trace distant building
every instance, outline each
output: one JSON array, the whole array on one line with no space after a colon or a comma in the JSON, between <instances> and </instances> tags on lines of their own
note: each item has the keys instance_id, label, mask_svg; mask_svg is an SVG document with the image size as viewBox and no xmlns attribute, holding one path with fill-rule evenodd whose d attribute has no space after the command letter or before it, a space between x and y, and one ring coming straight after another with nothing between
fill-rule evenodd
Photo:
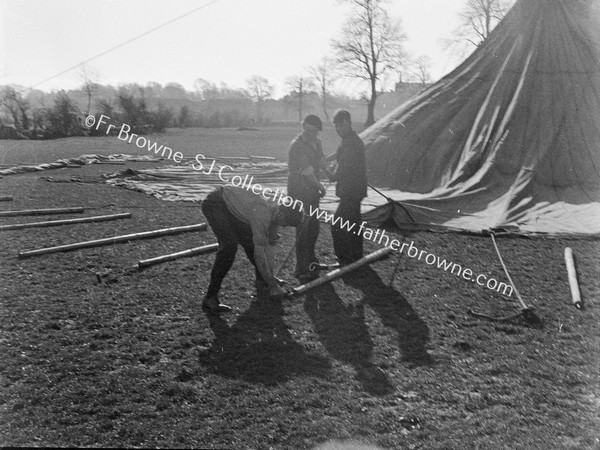
<instances>
[{"instance_id":1,"label":"distant building","mask_svg":"<svg viewBox=\"0 0 600 450\"><path fill-rule=\"evenodd\" d=\"M412 96L418 93L431 85L433 83L429 83L407 82L400 81L396 83L394 92L399 93L406 94Z\"/></svg>"}]
</instances>

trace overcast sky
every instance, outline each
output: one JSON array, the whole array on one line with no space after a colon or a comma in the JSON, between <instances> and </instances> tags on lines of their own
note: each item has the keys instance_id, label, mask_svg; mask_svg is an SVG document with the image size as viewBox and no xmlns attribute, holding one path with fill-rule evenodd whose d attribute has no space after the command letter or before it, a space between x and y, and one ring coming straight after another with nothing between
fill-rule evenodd
<instances>
[{"instance_id":1,"label":"overcast sky","mask_svg":"<svg viewBox=\"0 0 600 450\"><path fill-rule=\"evenodd\" d=\"M158 82L162 84L177 82L190 90L197 78L226 83L231 87L242 88L251 75L260 75L269 79L278 89L277 94L282 95L281 87L287 77L302 74L307 66L314 65L331 52L330 43L338 34L348 10L345 3L333 0L163 0L0 0L0 84L15 83L29 87L202 5L207 6L88 63L99 71L99 82L106 84ZM406 48L414 56L425 55L432 59L431 73L436 80L460 63L460 58L445 49L443 40L451 37L465 0L390 0L388 9L392 17L400 19L407 37ZM36 86L44 90L78 87L81 83L77 69ZM353 82L343 81L338 88L357 93L359 87Z\"/></svg>"}]
</instances>

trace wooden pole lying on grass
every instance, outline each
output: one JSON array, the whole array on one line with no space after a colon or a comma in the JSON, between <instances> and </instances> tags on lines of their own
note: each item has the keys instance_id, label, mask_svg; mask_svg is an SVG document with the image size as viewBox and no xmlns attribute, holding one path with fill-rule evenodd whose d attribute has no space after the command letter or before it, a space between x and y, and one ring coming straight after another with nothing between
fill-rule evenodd
<instances>
[{"instance_id":1,"label":"wooden pole lying on grass","mask_svg":"<svg viewBox=\"0 0 600 450\"><path fill-rule=\"evenodd\" d=\"M131 217L131 213L121 213L117 214L100 216L95 216L80 218L50 221L26 223L3 225L0 226L0 231L7 230L11 230L38 227L46 227L91 222L101 222L122 219Z\"/></svg>"},{"instance_id":2,"label":"wooden pole lying on grass","mask_svg":"<svg viewBox=\"0 0 600 450\"><path fill-rule=\"evenodd\" d=\"M140 260L138 263L138 268L141 269L153 265L185 257L188 257L208 253L214 252L218 250L218 243L214 243L170 254L160 256L144 260Z\"/></svg>"},{"instance_id":3,"label":"wooden pole lying on grass","mask_svg":"<svg viewBox=\"0 0 600 450\"><path fill-rule=\"evenodd\" d=\"M205 222L199 224L163 229L112 237L89 241L63 245L53 247L45 248L22 252L19 252L18 257L23 258L57 252L68 251L76 249L108 245L121 242L126 242L134 240L158 237L168 235L172 235L187 232L204 230L207 226Z\"/></svg>"},{"instance_id":4,"label":"wooden pole lying on grass","mask_svg":"<svg viewBox=\"0 0 600 450\"><path fill-rule=\"evenodd\" d=\"M13 197L11 196L0 196L0 201L13 201Z\"/></svg>"},{"instance_id":5,"label":"wooden pole lying on grass","mask_svg":"<svg viewBox=\"0 0 600 450\"><path fill-rule=\"evenodd\" d=\"M248 161L252 158L249 157L239 156L218 156L213 158L218 160L233 161L238 160L243 161ZM208 158L207 156L207 159L211 159L214 157Z\"/></svg>"},{"instance_id":6,"label":"wooden pole lying on grass","mask_svg":"<svg viewBox=\"0 0 600 450\"><path fill-rule=\"evenodd\" d=\"M253 159L266 160L273 161L277 159L277 158L269 156L251 155L250 158Z\"/></svg>"},{"instance_id":7,"label":"wooden pole lying on grass","mask_svg":"<svg viewBox=\"0 0 600 450\"><path fill-rule=\"evenodd\" d=\"M340 277L345 274L365 265L372 263L387 256L394 251L392 248L386 246L350 264L334 270L310 282L293 289L293 295L300 295L314 288Z\"/></svg>"},{"instance_id":8,"label":"wooden pole lying on grass","mask_svg":"<svg viewBox=\"0 0 600 450\"><path fill-rule=\"evenodd\" d=\"M28 210L12 211L0 211L0 217L16 216L35 215L48 215L59 214L80 213L84 213L84 208L78 207L71 207L69 208L63 208L41 209Z\"/></svg>"},{"instance_id":9,"label":"wooden pole lying on grass","mask_svg":"<svg viewBox=\"0 0 600 450\"><path fill-rule=\"evenodd\" d=\"M572 250L570 247L566 247L564 254L565 259L572 298L572 302L576 308L581 309L582 305L581 297L577 279L577 277Z\"/></svg>"}]
</instances>

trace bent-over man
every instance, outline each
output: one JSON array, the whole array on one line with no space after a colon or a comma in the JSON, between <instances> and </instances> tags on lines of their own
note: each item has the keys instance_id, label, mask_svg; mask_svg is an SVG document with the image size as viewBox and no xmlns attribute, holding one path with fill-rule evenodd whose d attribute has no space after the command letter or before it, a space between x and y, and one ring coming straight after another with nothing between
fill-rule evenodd
<instances>
[{"instance_id":1,"label":"bent-over man","mask_svg":"<svg viewBox=\"0 0 600 450\"><path fill-rule=\"evenodd\" d=\"M202 211L217 238L219 246L211 273L210 282L202 307L212 313L230 312L232 308L219 302L218 295L223 280L232 266L239 244L243 247L248 258L255 267L257 289L268 287L270 297L277 297L288 293L281 286L273 274L274 264L274 245L278 238L278 226L297 226L302 221L302 212L276 203L250 191L232 186L224 186L210 193L202 203Z\"/></svg>"},{"instance_id":2,"label":"bent-over man","mask_svg":"<svg viewBox=\"0 0 600 450\"><path fill-rule=\"evenodd\" d=\"M363 257L363 241L360 235L346 228L342 228L338 225L347 221L350 227L354 224L359 225L361 221L360 205L363 198L367 196L367 183L365 150L364 143L352 128L351 115L347 110L340 110L335 113L333 120L337 134L343 139L336 153L337 162L337 168L331 177L331 181L337 181L336 188L336 195L341 199L335 215L341 219L331 227L334 250L340 265L346 265Z\"/></svg>"}]
</instances>

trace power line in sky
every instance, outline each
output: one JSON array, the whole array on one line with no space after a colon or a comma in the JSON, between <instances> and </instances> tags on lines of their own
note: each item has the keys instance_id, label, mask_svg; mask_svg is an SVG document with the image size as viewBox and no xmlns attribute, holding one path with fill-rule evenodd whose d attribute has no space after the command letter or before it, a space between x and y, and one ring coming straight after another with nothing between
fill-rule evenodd
<instances>
[{"instance_id":1,"label":"power line in sky","mask_svg":"<svg viewBox=\"0 0 600 450\"><path fill-rule=\"evenodd\" d=\"M72 70L122 47L147 35L192 14L209 6L219 1L220 0L212 0L185 13L144 32L114 46L69 68L62 71L44 80L29 86L28 90L34 88L66 73Z\"/></svg>"}]
</instances>

